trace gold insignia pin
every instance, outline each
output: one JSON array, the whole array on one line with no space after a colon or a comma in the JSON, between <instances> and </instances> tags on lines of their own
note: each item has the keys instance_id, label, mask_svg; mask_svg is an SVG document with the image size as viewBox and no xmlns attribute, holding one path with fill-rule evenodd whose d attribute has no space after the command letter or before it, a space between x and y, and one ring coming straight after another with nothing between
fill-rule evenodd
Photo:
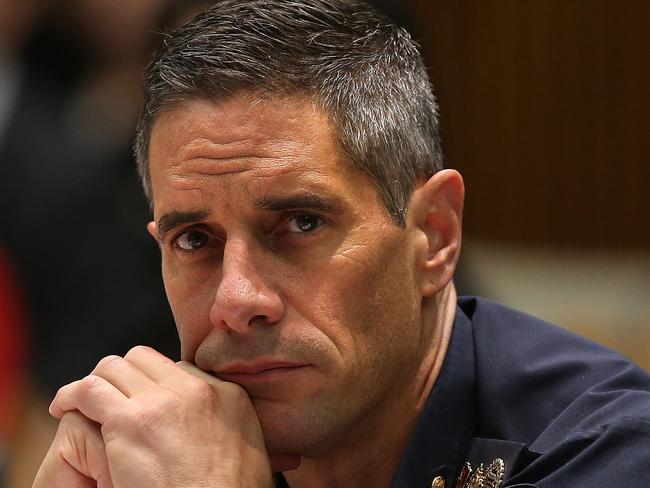
<instances>
[{"instance_id":1,"label":"gold insignia pin","mask_svg":"<svg viewBox=\"0 0 650 488\"><path fill-rule=\"evenodd\" d=\"M431 486L431 488L445 488L445 482L444 478L440 476L436 476L433 480Z\"/></svg>"},{"instance_id":2,"label":"gold insignia pin","mask_svg":"<svg viewBox=\"0 0 650 488\"><path fill-rule=\"evenodd\" d=\"M505 468L504 462L501 458L497 458L486 467L482 462L476 469L473 469L470 463L466 463L459 476L456 484L456 488L500 488L502 484Z\"/></svg>"}]
</instances>

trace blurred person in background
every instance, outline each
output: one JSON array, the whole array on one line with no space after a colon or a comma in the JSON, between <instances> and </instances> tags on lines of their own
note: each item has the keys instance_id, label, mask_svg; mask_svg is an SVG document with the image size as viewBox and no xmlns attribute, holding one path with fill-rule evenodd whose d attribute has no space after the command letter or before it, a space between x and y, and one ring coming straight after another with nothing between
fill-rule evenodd
<instances>
[{"instance_id":1,"label":"blurred person in background","mask_svg":"<svg viewBox=\"0 0 650 488\"><path fill-rule=\"evenodd\" d=\"M69 0L53 2L1 0L0 5L0 240L23 285L28 311L32 353L29 376L32 387L29 401L24 403L20 430L11 446L9 455L17 461L8 472L10 487L30 486L40 457L53 432L54 425L40 413L55 391L112 350L126 351L133 343L150 343L173 357L178 354L178 341L159 275L158 250L140 231L148 220L148 209L134 174L132 152L133 132L139 110L141 77L144 65L156 43L159 29L182 22L202 7L203 2L160 0Z\"/></svg>"},{"instance_id":2,"label":"blurred person in background","mask_svg":"<svg viewBox=\"0 0 650 488\"><path fill-rule=\"evenodd\" d=\"M15 268L14 260L7 250L7 231L4 226L11 211L10 202L4 199L8 182L6 170L10 163L2 158L0 162L0 202L2 206L0 213L0 383L0 486L7 486L9 469L13 455L12 450L19 437L22 412L26 405L27 347L27 318L22 294L21 281ZM29 86L29 67L24 59L25 44L38 24L41 15L48 2L44 0L0 0L0 150L10 144L13 124Z\"/></svg>"}]
</instances>

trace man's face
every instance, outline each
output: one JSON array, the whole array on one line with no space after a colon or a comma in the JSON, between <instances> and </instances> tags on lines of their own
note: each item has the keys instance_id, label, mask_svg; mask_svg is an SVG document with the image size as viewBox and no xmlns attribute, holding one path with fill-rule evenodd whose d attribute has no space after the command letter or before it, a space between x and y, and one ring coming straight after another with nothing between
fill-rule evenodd
<instances>
[{"instance_id":1,"label":"man's face","mask_svg":"<svg viewBox=\"0 0 650 488\"><path fill-rule=\"evenodd\" d=\"M261 99L241 95L220 104L200 99L181 103L159 114L153 130L150 149L150 167L154 200L154 217L162 250L163 278L180 335L183 358L227 381L236 382L246 389L256 408L269 450L313 455L345 440L345 435L362 435L382 409L386 410L412 380L423 352L419 293L410 225L404 230L393 224L368 177L350 168L337 148L330 120L308 101Z\"/></svg>"}]
</instances>

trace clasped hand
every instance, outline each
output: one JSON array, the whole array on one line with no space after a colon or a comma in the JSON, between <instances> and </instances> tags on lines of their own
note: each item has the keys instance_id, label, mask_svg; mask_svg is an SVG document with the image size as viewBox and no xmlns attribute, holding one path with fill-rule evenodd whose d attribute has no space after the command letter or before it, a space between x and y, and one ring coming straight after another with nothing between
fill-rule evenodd
<instances>
[{"instance_id":1,"label":"clasped hand","mask_svg":"<svg viewBox=\"0 0 650 488\"><path fill-rule=\"evenodd\" d=\"M61 420L58 431L34 481L33 488L67 488L228 487L273 487L271 468L258 418L246 392L238 385L222 381L186 362L176 363L150 348L139 346L132 349L125 357L109 356L100 361L91 374L60 389L50 407L50 413Z\"/></svg>"}]
</instances>

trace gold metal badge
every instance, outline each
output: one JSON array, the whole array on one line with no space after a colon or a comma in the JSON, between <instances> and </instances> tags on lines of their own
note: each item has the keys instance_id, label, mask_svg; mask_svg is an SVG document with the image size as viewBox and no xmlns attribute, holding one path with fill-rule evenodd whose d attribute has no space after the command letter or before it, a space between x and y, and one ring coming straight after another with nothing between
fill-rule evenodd
<instances>
[{"instance_id":1,"label":"gold metal badge","mask_svg":"<svg viewBox=\"0 0 650 488\"><path fill-rule=\"evenodd\" d=\"M497 458L486 467L481 463L475 470L471 467L470 463L466 463L460 474L456 484L456 488L500 488L502 484L505 468L504 460Z\"/></svg>"},{"instance_id":2,"label":"gold metal badge","mask_svg":"<svg viewBox=\"0 0 650 488\"><path fill-rule=\"evenodd\" d=\"M441 476L436 476L433 480L431 486L431 488L445 488L445 481L443 477Z\"/></svg>"}]
</instances>

